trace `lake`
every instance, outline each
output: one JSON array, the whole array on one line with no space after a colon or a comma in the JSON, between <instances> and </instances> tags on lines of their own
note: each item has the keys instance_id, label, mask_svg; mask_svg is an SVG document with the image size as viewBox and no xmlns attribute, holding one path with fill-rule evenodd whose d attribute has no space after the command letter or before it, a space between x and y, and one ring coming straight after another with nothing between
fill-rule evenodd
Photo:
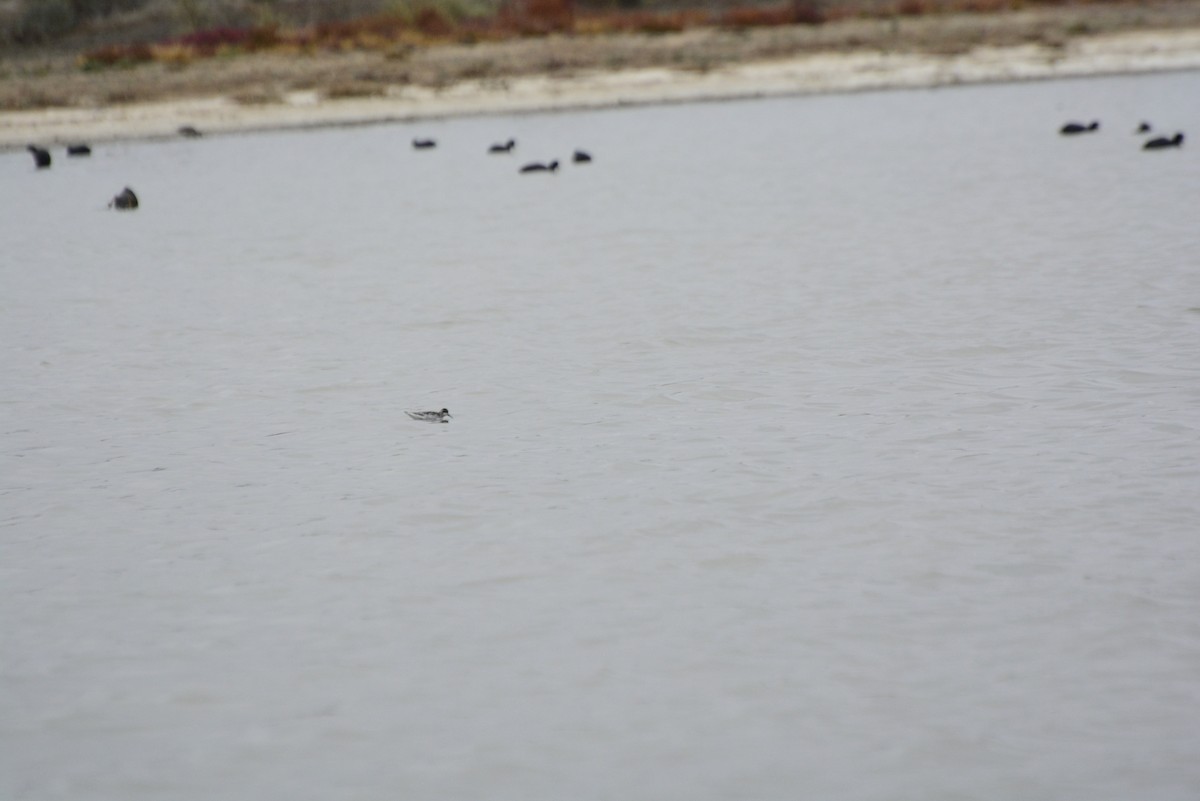
<instances>
[{"instance_id":1,"label":"lake","mask_svg":"<svg viewBox=\"0 0 1200 801\"><path fill-rule=\"evenodd\" d=\"M36 172L27 152L3 154L2 361L0 795L7 799L572 801L836 799L840 801L1194 801L1200 779L1200 161L1195 147L1145 154L1133 130L1141 120L1200 136L1200 72L502 117L111 145ZM126 184L141 197L136 213L104 208ZM413 422L403 411L448 407L446 425ZM1060 138L1062 122L1094 119L1099 133ZM558 174L518 175L523 162L560 159ZM512 137L517 154L489 157L486 147ZM569 163L575 147L595 156L588 166ZM438 148L416 152L409 141L428 135Z\"/></svg>"}]
</instances>

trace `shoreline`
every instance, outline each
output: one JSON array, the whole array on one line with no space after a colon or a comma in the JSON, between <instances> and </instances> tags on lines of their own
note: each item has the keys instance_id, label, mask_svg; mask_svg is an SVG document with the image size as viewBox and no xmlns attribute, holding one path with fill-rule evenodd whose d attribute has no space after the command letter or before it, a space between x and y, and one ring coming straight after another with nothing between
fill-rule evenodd
<instances>
[{"instance_id":1,"label":"shoreline","mask_svg":"<svg viewBox=\"0 0 1200 801\"><path fill-rule=\"evenodd\" d=\"M230 134L371 124L467 116L532 113L874 90L929 88L989 83L1196 70L1200 68L1200 29L1138 31L1072 38L1058 47L1035 43L1006 46L979 46L963 53L884 52L876 50L819 53L727 64L704 71L658 67L463 80L443 88L412 86L388 87L381 96L330 100L312 89L281 94L282 103L242 104L227 95L84 108L51 108L0 113L0 150L20 149L30 142L57 146L72 141L104 142L174 138L180 125L192 125L207 134Z\"/></svg>"}]
</instances>

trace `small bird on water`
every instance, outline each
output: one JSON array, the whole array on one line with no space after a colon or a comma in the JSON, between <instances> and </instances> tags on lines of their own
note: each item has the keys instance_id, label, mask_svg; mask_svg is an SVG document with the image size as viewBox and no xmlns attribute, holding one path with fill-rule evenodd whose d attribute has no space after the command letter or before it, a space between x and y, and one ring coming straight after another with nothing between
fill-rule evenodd
<instances>
[{"instance_id":1,"label":"small bird on water","mask_svg":"<svg viewBox=\"0 0 1200 801\"><path fill-rule=\"evenodd\" d=\"M1065 135L1072 135L1093 132L1099 129L1099 121L1094 121L1087 125L1073 122L1063 125L1060 130L1060 134Z\"/></svg>"},{"instance_id":2,"label":"small bird on water","mask_svg":"<svg viewBox=\"0 0 1200 801\"><path fill-rule=\"evenodd\" d=\"M499 143L491 145L488 151L491 154L507 154L512 152L516 143L514 139L510 139L506 142L500 145Z\"/></svg>"},{"instance_id":3,"label":"small bird on water","mask_svg":"<svg viewBox=\"0 0 1200 801\"><path fill-rule=\"evenodd\" d=\"M37 169L45 169L50 167L52 160L49 151L39 146L30 144L26 149L32 154Z\"/></svg>"},{"instance_id":4,"label":"small bird on water","mask_svg":"<svg viewBox=\"0 0 1200 801\"><path fill-rule=\"evenodd\" d=\"M406 411L405 413L412 419L425 422L443 423L447 423L452 416L446 407L439 411L422 411L414 412Z\"/></svg>"},{"instance_id":5,"label":"small bird on water","mask_svg":"<svg viewBox=\"0 0 1200 801\"><path fill-rule=\"evenodd\" d=\"M1183 132L1178 132L1172 138L1160 137L1147 141L1143 146L1143 150L1154 150L1178 147L1182 145L1184 138Z\"/></svg>"},{"instance_id":6,"label":"small bird on water","mask_svg":"<svg viewBox=\"0 0 1200 801\"><path fill-rule=\"evenodd\" d=\"M553 160L547 164L539 163L530 163L520 168L519 173L546 172L553 173L557 171L559 164L557 160Z\"/></svg>"},{"instance_id":7,"label":"small bird on water","mask_svg":"<svg viewBox=\"0 0 1200 801\"><path fill-rule=\"evenodd\" d=\"M109 208L114 208L118 210L131 210L139 208L139 202L137 196L129 187L125 187L122 192L115 196L109 203Z\"/></svg>"}]
</instances>

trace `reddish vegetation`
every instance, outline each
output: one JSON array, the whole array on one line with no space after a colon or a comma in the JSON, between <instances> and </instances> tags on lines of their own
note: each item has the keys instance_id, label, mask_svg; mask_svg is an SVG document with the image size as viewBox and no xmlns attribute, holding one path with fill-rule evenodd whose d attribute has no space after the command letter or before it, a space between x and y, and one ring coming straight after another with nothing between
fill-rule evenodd
<instances>
[{"instance_id":1,"label":"reddish vegetation","mask_svg":"<svg viewBox=\"0 0 1200 801\"><path fill-rule=\"evenodd\" d=\"M175 40L152 45L141 44L107 46L84 53L79 60L85 69L130 65L152 60L180 62L219 54L271 50L385 50L399 43L420 44L442 41L472 42L554 34L595 35L619 32L665 34L703 26L737 29L792 25L816 25L849 18L888 18L964 12L975 13L997 12L1036 5L1047 6L1089 2L1085 0L893 0L891 4L855 1L797 0L775 5L735 5L719 12L695 7L671 11L617 10L577 10L573 0L506 0L494 16L456 19L435 5L420 6L412 15L378 14L347 21L325 22L303 29L281 29L276 26L204 29Z\"/></svg>"},{"instance_id":2,"label":"reddish vegetation","mask_svg":"<svg viewBox=\"0 0 1200 801\"><path fill-rule=\"evenodd\" d=\"M283 41L275 25L252 28L231 28L225 27L198 31L180 38L173 43L186 48L191 48L197 55L212 56L221 48L235 48L244 52L252 52L274 48Z\"/></svg>"},{"instance_id":3,"label":"reddish vegetation","mask_svg":"<svg viewBox=\"0 0 1200 801\"><path fill-rule=\"evenodd\" d=\"M150 46L143 44L137 45L113 45L99 48L89 52L86 56L86 65L98 67L109 67L123 65L132 65L154 60L154 53Z\"/></svg>"},{"instance_id":4,"label":"reddish vegetation","mask_svg":"<svg viewBox=\"0 0 1200 801\"><path fill-rule=\"evenodd\" d=\"M543 35L556 32L574 32L576 18L573 0L509 0L503 4L495 21L500 30L521 35Z\"/></svg>"},{"instance_id":5,"label":"reddish vegetation","mask_svg":"<svg viewBox=\"0 0 1200 801\"><path fill-rule=\"evenodd\" d=\"M768 27L797 24L804 25L818 25L840 18L833 10L825 10L816 0L795 0L791 4L780 6L736 6L725 11L718 19L720 25L731 28Z\"/></svg>"}]
</instances>

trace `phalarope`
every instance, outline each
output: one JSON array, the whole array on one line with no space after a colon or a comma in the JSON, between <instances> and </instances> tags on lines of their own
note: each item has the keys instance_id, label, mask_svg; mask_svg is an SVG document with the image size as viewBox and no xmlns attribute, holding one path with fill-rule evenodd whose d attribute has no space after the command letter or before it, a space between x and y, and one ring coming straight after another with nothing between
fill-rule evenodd
<instances>
[{"instance_id":1,"label":"phalarope","mask_svg":"<svg viewBox=\"0 0 1200 801\"><path fill-rule=\"evenodd\" d=\"M411 418L418 421L446 423L452 416L446 407L439 411L422 411L414 412L406 411L405 413Z\"/></svg>"}]
</instances>

